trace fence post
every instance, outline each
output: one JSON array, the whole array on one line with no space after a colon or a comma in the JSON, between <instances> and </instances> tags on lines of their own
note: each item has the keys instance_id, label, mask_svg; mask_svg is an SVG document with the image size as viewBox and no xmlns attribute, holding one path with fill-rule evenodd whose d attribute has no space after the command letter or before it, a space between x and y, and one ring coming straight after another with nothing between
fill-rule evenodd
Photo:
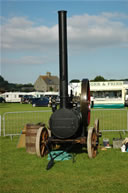
<instances>
[{"instance_id":1,"label":"fence post","mask_svg":"<svg viewBox=\"0 0 128 193\"><path fill-rule=\"evenodd\" d=\"M5 138L5 114L7 113L4 113L3 116L3 135Z\"/></svg>"}]
</instances>

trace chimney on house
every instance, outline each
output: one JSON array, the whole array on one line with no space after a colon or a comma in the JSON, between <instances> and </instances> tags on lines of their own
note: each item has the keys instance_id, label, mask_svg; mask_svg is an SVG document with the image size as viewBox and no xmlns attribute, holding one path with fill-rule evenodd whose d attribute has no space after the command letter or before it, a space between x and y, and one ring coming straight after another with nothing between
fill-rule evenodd
<instances>
[{"instance_id":1,"label":"chimney on house","mask_svg":"<svg viewBox=\"0 0 128 193\"><path fill-rule=\"evenodd\" d=\"M49 78L51 76L51 72L47 72L46 74Z\"/></svg>"}]
</instances>

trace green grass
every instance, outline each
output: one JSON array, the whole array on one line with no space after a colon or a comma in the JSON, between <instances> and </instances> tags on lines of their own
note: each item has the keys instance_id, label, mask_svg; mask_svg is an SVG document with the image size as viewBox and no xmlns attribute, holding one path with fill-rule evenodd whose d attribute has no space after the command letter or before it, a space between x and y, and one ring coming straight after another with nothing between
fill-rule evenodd
<instances>
[{"instance_id":1,"label":"green grass","mask_svg":"<svg viewBox=\"0 0 128 193\"><path fill-rule=\"evenodd\" d=\"M14 103L3 103L5 104L1 103L0 104L0 113L2 116L5 112L9 112L24 111L33 111L46 110L44 109L48 110L49 109L50 111L50 107L34 107L30 104L26 104Z\"/></svg>"},{"instance_id":2,"label":"green grass","mask_svg":"<svg viewBox=\"0 0 128 193\"><path fill-rule=\"evenodd\" d=\"M44 158L39 158L35 155L31 155L27 153L25 148L18 149L16 148L18 141L19 137L15 136L11 141L9 137L0 137L0 178L0 192L3 193L128 193L128 153L122 153L120 149L116 150L111 148L106 151L99 150L99 152L96 158L91 160L89 159L85 148L83 148L83 151L76 152L75 163L72 162L72 160L67 161L55 162L55 165L49 171L45 170L48 163L47 156ZM49 108L34 108L30 105L12 104L0 104L1 116L5 112L21 111L42 110ZM112 137L120 137L119 132L105 132L100 140L100 144L102 145L102 139L106 137L110 139L110 145L112 145ZM124 137L128 136L127 132L122 134L123 138ZM108 114L112 111L108 112Z\"/></svg>"},{"instance_id":3,"label":"green grass","mask_svg":"<svg viewBox=\"0 0 128 193\"><path fill-rule=\"evenodd\" d=\"M109 149L107 151L103 151L99 150L99 153L95 159L91 160L87 157L86 149L82 152L77 153L75 158L76 162L73 164L72 160L66 161L56 162L52 169L47 172L46 167L48 162L47 157L43 158L39 158L35 155L28 154L24 148L20 149L16 148L17 137L11 141L10 138L5 138L1 137L1 150L0 154L1 158L1 172L0 187L2 193L65 193L123 193L127 193L128 189L128 153L123 153L119 150Z\"/></svg>"}]
</instances>

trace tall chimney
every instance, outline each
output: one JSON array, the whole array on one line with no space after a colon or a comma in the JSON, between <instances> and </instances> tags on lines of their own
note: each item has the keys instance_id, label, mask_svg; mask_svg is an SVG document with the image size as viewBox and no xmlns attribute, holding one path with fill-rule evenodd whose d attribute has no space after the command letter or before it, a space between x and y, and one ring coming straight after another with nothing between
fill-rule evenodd
<instances>
[{"instance_id":1,"label":"tall chimney","mask_svg":"<svg viewBox=\"0 0 128 193\"><path fill-rule=\"evenodd\" d=\"M68 72L67 65L68 67L67 60L67 24L66 17L67 11L61 10L62 11L58 11L59 27L59 65L60 81L60 108L65 108L67 107L68 97Z\"/></svg>"}]
</instances>

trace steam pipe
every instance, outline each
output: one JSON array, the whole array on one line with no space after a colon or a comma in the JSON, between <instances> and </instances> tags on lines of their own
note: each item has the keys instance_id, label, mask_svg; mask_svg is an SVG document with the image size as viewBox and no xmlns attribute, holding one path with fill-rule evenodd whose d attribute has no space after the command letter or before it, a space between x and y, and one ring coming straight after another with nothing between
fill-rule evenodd
<instances>
[{"instance_id":1,"label":"steam pipe","mask_svg":"<svg viewBox=\"0 0 128 193\"><path fill-rule=\"evenodd\" d=\"M60 108L66 108L68 104L68 70L67 65L68 67L67 60L67 24L66 17L67 11L61 10L62 11L58 11L59 28L59 67L60 83Z\"/></svg>"}]
</instances>

